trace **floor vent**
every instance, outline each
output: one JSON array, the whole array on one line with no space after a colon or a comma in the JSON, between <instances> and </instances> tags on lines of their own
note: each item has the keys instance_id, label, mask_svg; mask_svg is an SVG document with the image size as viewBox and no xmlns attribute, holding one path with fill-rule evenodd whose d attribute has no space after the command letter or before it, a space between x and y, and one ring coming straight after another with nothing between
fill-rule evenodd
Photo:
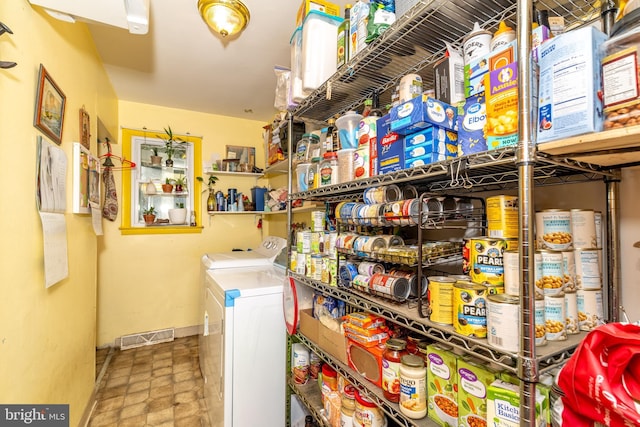
<instances>
[{"instance_id":1,"label":"floor vent","mask_svg":"<svg viewBox=\"0 0 640 427\"><path fill-rule=\"evenodd\" d=\"M169 329L165 329L129 335L121 337L121 350L136 348L148 345L174 341L175 335L174 327Z\"/></svg>"}]
</instances>

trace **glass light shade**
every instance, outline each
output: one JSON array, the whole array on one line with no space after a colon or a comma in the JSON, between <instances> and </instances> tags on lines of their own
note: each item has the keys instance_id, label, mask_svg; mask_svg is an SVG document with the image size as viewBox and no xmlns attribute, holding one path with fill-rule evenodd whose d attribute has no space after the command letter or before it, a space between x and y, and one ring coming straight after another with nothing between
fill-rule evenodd
<instances>
[{"instance_id":1,"label":"glass light shade","mask_svg":"<svg viewBox=\"0 0 640 427\"><path fill-rule=\"evenodd\" d=\"M250 16L248 8L239 0L198 0L198 9L204 21L215 31L224 37L241 32L246 26L249 20Z\"/></svg>"}]
</instances>

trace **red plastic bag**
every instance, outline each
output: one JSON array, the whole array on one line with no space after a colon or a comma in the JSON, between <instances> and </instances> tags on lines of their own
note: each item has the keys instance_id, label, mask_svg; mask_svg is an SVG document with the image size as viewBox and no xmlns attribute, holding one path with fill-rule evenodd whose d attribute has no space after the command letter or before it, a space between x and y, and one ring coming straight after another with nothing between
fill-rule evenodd
<instances>
[{"instance_id":1,"label":"red plastic bag","mask_svg":"<svg viewBox=\"0 0 640 427\"><path fill-rule=\"evenodd\" d=\"M614 427L640 426L640 327L632 324L612 323L600 326L589 333L579 345L576 351L559 373L558 383L564 394L562 400L564 405L563 425L573 427L589 427L594 425L594 421Z\"/></svg>"}]
</instances>

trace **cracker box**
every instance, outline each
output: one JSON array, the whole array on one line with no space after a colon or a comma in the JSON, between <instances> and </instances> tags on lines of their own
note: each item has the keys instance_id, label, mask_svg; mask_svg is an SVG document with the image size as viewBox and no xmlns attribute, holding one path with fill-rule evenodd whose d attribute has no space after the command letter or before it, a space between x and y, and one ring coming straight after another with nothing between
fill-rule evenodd
<instances>
[{"instance_id":1,"label":"cracker box","mask_svg":"<svg viewBox=\"0 0 640 427\"><path fill-rule=\"evenodd\" d=\"M388 114L378 119L377 124L377 139L376 143L377 149L377 168L378 174L383 174L405 169L404 154L404 136L398 134L389 130L390 124L390 115Z\"/></svg>"},{"instance_id":2,"label":"cracker box","mask_svg":"<svg viewBox=\"0 0 640 427\"><path fill-rule=\"evenodd\" d=\"M499 377L497 372L486 367L486 363L474 358L469 357L458 360L457 366L458 378L458 426L465 427L471 427L479 425L489 425L486 418L487 398L487 391L489 386Z\"/></svg>"},{"instance_id":3,"label":"cracker box","mask_svg":"<svg viewBox=\"0 0 640 427\"><path fill-rule=\"evenodd\" d=\"M485 90L484 76L489 72L497 69L516 61L517 58L516 53L517 44L515 40L498 50L490 52L465 65L464 70L464 94L466 98L483 93Z\"/></svg>"},{"instance_id":4,"label":"cracker box","mask_svg":"<svg viewBox=\"0 0 640 427\"><path fill-rule=\"evenodd\" d=\"M441 426L456 426L458 421L457 372L457 366L458 356L449 350L451 349L441 344L431 344L427 346L427 383L428 405L428 416Z\"/></svg>"},{"instance_id":5,"label":"cracker box","mask_svg":"<svg viewBox=\"0 0 640 427\"><path fill-rule=\"evenodd\" d=\"M506 66L490 72L485 75L485 96L487 121L485 125L485 135L488 149L491 150L509 146L516 145L518 140L518 68L517 63L512 63Z\"/></svg>"},{"instance_id":6,"label":"cracker box","mask_svg":"<svg viewBox=\"0 0 640 427\"><path fill-rule=\"evenodd\" d=\"M537 143L603 130L603 104L600 95L602 88L602 76L600 64L603 55L599 47L607 39L607 35L591 26L570 31L548 40L539 48L540 57L538 62L540 68L537 129Z\"/></svg>"},{"instance_id":7,"label":"cracker box","mask_svg":"<svg viewBox=\"0 0 640 427\"><path fill-rule=\"evenodd\" d=\"M303 0L298 10L296 20L296 25L299 26L303 23L305 17L312 11L317 11L325 13L329 15L336 16L340 17L340 7L336 4L329 2L325 0Z\"/></svg>"},{"instance_id":8,"label":"cracker box","mask_svg":"<svg viewBox=\"0 0 640 427\"><path fill-rule=\"evenodd\" d=\"M390 113L391 117L390 129L402 135L408 135L416 132L422 129L435 125L451 130L456 130L457 124L457 113L456 108L446 103L424 95L412 99L392 108Z\"/></svg>"},{"instance_id":9,"label":"cracker box","mask_svg":"<svg viewBox=\"0 0 640 427\"><path fill-rule=\"evenodd\" d=\"M459 103L458 116L458 155L462 156L480 152L487 151L487 145L484 133L484 127L486 123L486 109L484 93L478 95L474 95L466 99L465 102Z\"/></svg>"},{"instance_id":10,"label":"cracker box","mask_svg":"<svg viewBox=\"0 0 640 427\"><path fill-rule=\"evenodd\" d=\"M520 405L519 386L499 380L495 380L488 388L487 397L487 419L491 421L493 427L520 427L520 418L519 413ZM547 412L549 411L549 401L545 399L538 389L536 391L536 417L535 426L540 427L546 427Z\"/></svg>"}]
</instances>

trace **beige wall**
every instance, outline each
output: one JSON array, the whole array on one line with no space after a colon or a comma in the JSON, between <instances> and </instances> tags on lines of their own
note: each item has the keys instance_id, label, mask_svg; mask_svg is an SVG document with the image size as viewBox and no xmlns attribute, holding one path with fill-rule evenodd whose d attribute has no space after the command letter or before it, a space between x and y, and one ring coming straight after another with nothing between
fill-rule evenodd
<instances>
[{"instance_id":1,"label":"beige wall","mask_svg":"<svg viewBox=\"0 0 640 427\"><path fill-rule=\"evenodd\" d=\"M97 239L92 230L89 216L71 214L71 194L72 170L67 170L67 209L65 216L67 229L69 277L45 290L43 271L43 234L35 202L36 137L42 133L32 126L39 65L43 64L67 97L62 146L69 162L72 157L72 142L79 139L79 109L84 105L91 117L91 134L96 135L96 118L99 113L115 119L117 115L117 101L86 26L82 24L71 25L53 19L24 0L3 0L0 4L0 19L12 29L14 34L4 34L0 39L1 59L18 62L18 67L0 71L0 145L3 156L0 179L4 184L0 213L0 355L0 403L70 403L71 425L77 425L94 387L95 370ZM95 153L97 148L94 136L91 148Z\"/></svg>"},{"instance_id":2,"label":"beige wall","mask_svg":"<svg viewBox=\"0 0 640 427\"><path fill-rule=\"evenodd\" d=\"M257 229L258 217L252 215L206 216L206 193L199 209L203 214L201 222L204 228L201 234L155 235L120 235L121 211L115 223L105 223L105 235L99 244L98 309L98 345L110 344L123 335L171 327L180 328L201 324L200 302L201 290L199 274L200 258L206 252L228 251L234 248L248 249L257 246L268 232L266 219L264 229ZM175 133L203 136L202 159L208 163L212 153L219 153L223 158L226 145L256 146L257 165L264 165L262 122L123 101L119 104L119 122L122 127L138 129L160 130L169 125ZM224 192L231 187L248 194L251 186L267 184L252 177L230 177L221 175L216 187ZM120 187L120 174L116 178L119 191L126 191ZM120 153L120 146L116 145L113 152Z\"/></svg>"}]
</instances>

